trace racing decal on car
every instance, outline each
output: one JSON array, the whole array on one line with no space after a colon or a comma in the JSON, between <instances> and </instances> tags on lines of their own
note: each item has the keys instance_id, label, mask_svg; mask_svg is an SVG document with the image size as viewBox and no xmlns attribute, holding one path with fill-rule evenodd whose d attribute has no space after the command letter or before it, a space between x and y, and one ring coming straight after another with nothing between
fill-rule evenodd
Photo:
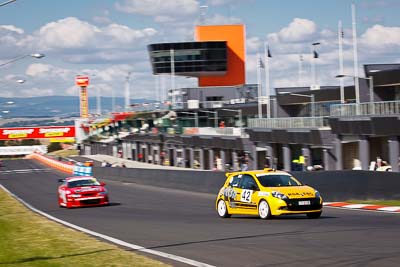
<instances>
[{"instance_id":1,"label":"racing decal on car","mask_svg":"<svg viewBox=\"0 0 400 267\"><path fill-rule=\"evenodd\" d=\"M290 197L305 197L303 196L313 197L314 195L313 193L309 192L290 192L286 194Z\"/></svg>"},{"instance_id":2,"label":"racing decal on car","mask_svg":"<svg viewBox=\"0 0 400 267\"><path fill-rule=\"evenodd\" d=\"M236 198L237 193L232 187L228 187L224 189L223 195L228 198L233 200L234 199Z\"/></svg>"},{"instance_id":3,"label":"racing decal on car","mask_svg":"<svg viewBox=\"0 0 400 267\"><path fill-rule=\"evenodd\" d=\"M271 194L268 192L260 191L259 193L258 191L258 196L261 197L267 197Z\"/></svg>"},{"instance_id":4,"label":"racing decal on car","mask_svg":"<svg viewBox=\"0 0 400 267\"><path fill-rule=\"evenodd\" d=\"M253 192L253 190L248 190L244 189L241 194L241 202L243 202L250 203L251 201L252 196Z\"/></svg>"}]
</instances>

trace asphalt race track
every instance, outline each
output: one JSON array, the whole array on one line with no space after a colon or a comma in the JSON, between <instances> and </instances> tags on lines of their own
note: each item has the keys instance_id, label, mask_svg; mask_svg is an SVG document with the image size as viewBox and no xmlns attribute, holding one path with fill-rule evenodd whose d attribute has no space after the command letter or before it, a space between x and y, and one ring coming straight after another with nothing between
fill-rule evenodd
<instances>
[{"instance_id":1,"label":"asphalt race track","mask_svg":"<svg viewBox=\"0 0 400 267\"><path fill-rule=\"evenodd\" d=\"M133 244L187 258L215 266L298 266L302 265L321 266L399 266L400 258L400 214L394 214L325 208L321 219L307 219L305 215L280 217L265 221L252 217L233 217L229 219L219 219L214 207L214 195L204 194L128 184L105 180L109 191L112 205L105 207L70 209L59 208L56 200L57 180L66 176L34 161L25 160L4 161L0 173L0 183L12 192L36 208L58 218L80 226ZM183 264L157 257L157 259L176 266L187 266Z\"/></svg>"}]
</instances>

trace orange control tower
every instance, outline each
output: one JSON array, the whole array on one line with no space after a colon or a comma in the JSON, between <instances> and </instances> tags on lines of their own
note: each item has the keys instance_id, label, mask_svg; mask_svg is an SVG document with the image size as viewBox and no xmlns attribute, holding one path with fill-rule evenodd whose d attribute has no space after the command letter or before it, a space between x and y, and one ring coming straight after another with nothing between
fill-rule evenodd
<instances>
[{"instance_id":1,"label":"orange control tower","mask_svg":"<svg viewBox=\"0 0 400 267\"><path fill-rule=\"evenodd\" d=\"M226 41L228 50L227 55L228 66L226 75L221 76L203 76L199 77L199 87L210 86L232 86L245 84L245 30L244 25L212 25L208 26L196 26L195 31L195 41Z\"/></svg>"}]
</instances>

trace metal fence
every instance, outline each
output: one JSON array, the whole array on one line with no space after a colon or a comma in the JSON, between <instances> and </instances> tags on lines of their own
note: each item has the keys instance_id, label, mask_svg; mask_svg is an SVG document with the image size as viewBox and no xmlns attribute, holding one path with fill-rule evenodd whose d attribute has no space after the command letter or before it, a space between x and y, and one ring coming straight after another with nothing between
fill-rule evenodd
<instances>
[{"instance_id":1,"label":"metal fence","mask_svg":"<svg viewBox=\"0 0 400 267\"><path fill-rule=\"evenodd\" d=\"M385 101L383 102L372 102L356 104L357 103L345 104L340 104L332 105L330 111L330 116L336 117L343 116L359 116L382 115L400 115L400 101Z\"/></svg>"},{"instance_id":2,"label":"metal fence","mask_svg":"<svg viewBox=\"0 0 400 267\"><path fill-rule=\"evenodd\" d=\"M318 128L329 127L328 120L326 117L291 117L289 118L254 118L248 119L248 128L281 128L285 129L290 128Z\"/></svg>"}]
</instances>

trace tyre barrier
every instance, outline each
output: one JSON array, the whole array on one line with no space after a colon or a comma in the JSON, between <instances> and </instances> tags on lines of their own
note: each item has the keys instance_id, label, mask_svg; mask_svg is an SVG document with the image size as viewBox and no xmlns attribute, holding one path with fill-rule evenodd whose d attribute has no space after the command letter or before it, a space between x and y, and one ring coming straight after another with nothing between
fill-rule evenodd
<instances>
[{"instance_id":1,"label":"tyre barrier","mask_svg":"<svg viewBox=\"0 0 400 267\"><path fill-rule=\"evenodd\" d=\"M73 174L74 166L74 165L64 163L59 161L45 156L38 153L33 153L26 156L27 159L32 159L37 160L42 163L58 170L69 174Z\"/></svg>"}]
</instances>

